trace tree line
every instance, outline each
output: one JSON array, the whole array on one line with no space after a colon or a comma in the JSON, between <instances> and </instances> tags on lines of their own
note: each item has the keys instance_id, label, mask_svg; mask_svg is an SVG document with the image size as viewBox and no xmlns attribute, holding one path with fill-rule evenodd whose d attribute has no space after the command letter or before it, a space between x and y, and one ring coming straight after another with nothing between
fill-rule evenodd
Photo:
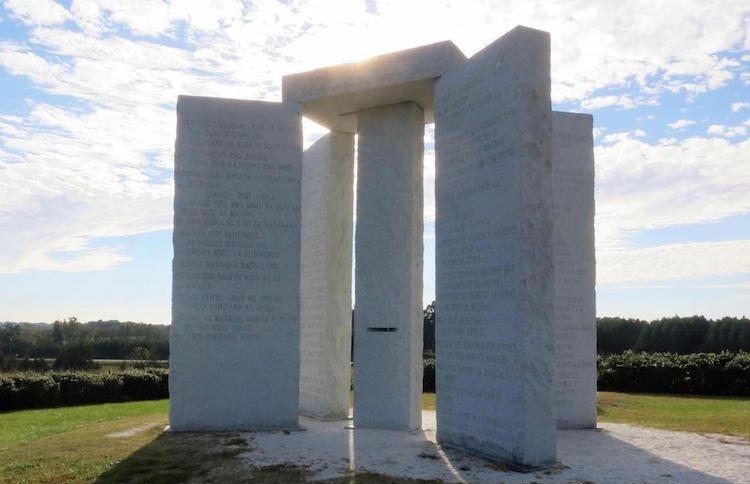
<instances>
[{"instance_id":1,"label":"tree line","mask_svg":"<svg viewBox=\"0 0 750 484\"><path fill-rule=\"evenodd\" d=\"M33 362L25 361L21 365L31 365L31 370L44 364L43 359L55 359L55 366L59 368L74 368L85 367L93 359L119 359L154 360L169 359L169 326L112 320L106 321L101 320L84 323L79 321L74 316L52 323L0 323L0 364L7 364L9 359L28 359L43 360Z\"/></svg>"},{"instance_id":2,"label":"tree line","mask_svg":"<svg viewBox=\"0 0 750 484\"><path fill-rule=\"evenodd\" d=\"M57 359L61 368L68 364L73 364L73 360L108 359L164 360L169 358L169 325L160 325L112 320L106 321L101 320L84 323L72 317L51 323L0 323L0 361L10 358ZM717 320L711 320L701 316L680 317L675 316L647 322L643 320L614 317L597 317L597 352L602 355L617 354L630 350L637 352L667 352L679 354L750 351L750 318L725 317ZM435 327L436 305L434 301L423 310L424 324L424 358L435 358Z\"/></svg>"},{"instance_id":3,"label":"tree line","mask_svg":"<svg viewBox=\"0 0 750 484\"><path fill-rule=\"evenodd\" d=\"M597 318L597 352L602 355L621 353L628 350L653 353L662 352L681 354L750 351L750 318L725 317L714 321L698 315L687 317L670 317L647 322L642 320L613 317Z\"/></svg>"},{"instance_id":4,"label":"tree line","mask_svg":"<svg viewBox=\"0 0 750 484\"><path fill-rule=\"evenodd\" d=\"M750 318L725 317L717 320L711 320L698 315L686 317L677 316L650 321L615 317L597 317L597 353L601 355L618 354L629 350L637 352L689 354L694 353L719 353L723 351L737 352L741 351L750 352ZM435 323L436 305L434 301L424 309L424 358L435 358Z\"/></svg>"}]
</instances>

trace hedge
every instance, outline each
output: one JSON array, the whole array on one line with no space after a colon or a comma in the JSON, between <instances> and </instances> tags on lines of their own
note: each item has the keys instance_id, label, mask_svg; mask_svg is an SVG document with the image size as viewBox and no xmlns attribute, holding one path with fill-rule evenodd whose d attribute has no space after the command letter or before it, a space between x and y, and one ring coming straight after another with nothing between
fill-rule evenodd
<instances>
[{"instance_id":1,"label":"hedge","mask_svg":"<svg viewBox=\"0 0 750 484\"><path fill-rule=\"evenodd\" d=\"M737 353L726 352L716 353L699 353L682 355L671 353L651 353L626 351L622 354L598 357L597 366L598 390L607 391L658 393L699 394L750 396L750 353L741 351Z\"/></svg>"},{"instance_id":2,"label":"hedge","mask_svg":"<svg viewBox=\"0 0 750 484\"><path fill-rule=\"evenodd\" d=\"M682 355L671 353L651 353L627 351L621 354L597 357L597 390L631 392L750 396L750 353L741 351L737 353L726 352L716 353L701 353ZM428 392L435 392L435 359L426 359L424 362L423 391Z\"/></svg>"},{"instance_id":3,"label":"hedge","mask_svg":"<svg viewBox=\"0 0 750 484\"><path fill-rule=\"evenodd\" d=\"M149 369L145 370L132 370L114 373L66 372L0 374L0 410L8 410L101 403L164 398L168 398L168 371L164 369Z\"/></svg>"},{"instance_id":4,"label":"hedge","mask_svg":"<svg viewBox=\"0 0 750 484\"><path fill-rule=\"evenodd\" d=\"M598 389L606 391L727 395L750 396L750 352L701 353L684 355L669 353L637 353L627 351L621 354L597 357ZM168 370L152 368L144 370L131 370L114 373L64 372L0 374L0 411L7 410L152 399L168 398ZM424 359L423 390L427 392L435 392L435 359Z\"/></svg>"}]
</instances>

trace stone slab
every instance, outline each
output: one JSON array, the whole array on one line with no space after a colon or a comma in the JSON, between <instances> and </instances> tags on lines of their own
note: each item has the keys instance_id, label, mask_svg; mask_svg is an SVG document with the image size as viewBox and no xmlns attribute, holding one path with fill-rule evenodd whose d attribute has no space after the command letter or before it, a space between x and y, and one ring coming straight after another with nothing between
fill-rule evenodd
<instances>
[{"instance_id":1,"label":"stone slab","mask_svg":"<svg viewBox=\"0 0 750 484\"><path fill-rule=\"evenodd\" d=\"M422 357L423 191L423 155L424 121L422 109L413 102L360 111L359 116L357 187L357 200L355 289L356 293L354 367L354 423L356 427L369 427L401 430L414 430L421 427Z\"/></svg>"},{"instance_id":2,"label":"stone slab","mask_svg":"<svg viewBox=\"0 0 750 484\"><path fill-rule=\"evenodd\" d=\"M555 371L555 391L558 428L596 428L596 326L595 293L594 189L593 118L586 114L553 112L553 172L552 176L554 211L554 260L555 282L554 322L556 358Z\"/></svg>"},{"instance_id":3,"label":"stone slab","mask_svg":"<svg viewBox=\"0 0 750 484\"><path fill-rule=\"evenodd\" d=\"M303 115L332 130L353 133L357 132L357 112L364 109L406 102L413 102L421 106L425 114L425 122L433 122L433 91L435 80L443 74L467 59L450 40L374 57L361 62L350 63L284 76L282 80L282 97L285 102L297 102L303 105Z\"/></svg>"},{"instance_id":4,"label":"stone slab","mask_svg":"<svg viewBox=\"0 0 750 484\"><path fill-rule=\"evenodd\" d=\"M446 445L505 462L518 469L533 469L551 466L556 463L556 431L553 377L554 352L553 335L553 237L551 185L552 137L550 87L550 34L519 26L440 78L436 86L436 319L437 438Z\"/></svg>"},{"instance_id":5,"label":"stone slab","mask_svg":"<svg viewBox=\"0 0 750 484\"><path fill-rule=\"evenodd\" d=\"M177 136L175 152L174 248L173 271L172 322L170 338L170 426L176 431L288 428L298 426L299 354L300 194L302 139L299 105L185 96L179 96L177 104Z\"/></svg>"},{"instance_id":6,"label":"stone slab","mask_svg":"<svg viewBox=\"0 0 750 484\"><path fill-rule=\"evenodd\" d=\"M354 136L350 134L330 132L303 152L302 186L301 294L300 395L300 409L303 413L323 419L346 418L350 407L351 311L352 271Z\"/></svg>"}]
</instances>

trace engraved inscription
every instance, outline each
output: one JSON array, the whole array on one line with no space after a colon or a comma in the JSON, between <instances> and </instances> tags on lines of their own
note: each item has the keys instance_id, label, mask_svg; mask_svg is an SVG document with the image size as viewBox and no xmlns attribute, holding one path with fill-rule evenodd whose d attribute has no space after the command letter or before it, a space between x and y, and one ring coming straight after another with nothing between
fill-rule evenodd
<instances>
[{"instance_id":1,"label":"engraved inscription","mask_svg":"<svg viewBox=\"0 0 750 484\"><path fill-rule=\"evenodd\" d=\"M179 118L175 173L176 184L173 281L174 320L185 323L180 327L194 340L261 341L267 325L293 325L298 319L293 308L278 292L284 273L294 261L285 260L285 246L277 241L298 239L293 233L299 231L299 197L287 196L287 186L296 187L300 184L299 167L288 160L299 148L298 143L286 141L300 128L294 123L268 123L206 118L197 113L181 113Z\"/></svg>"}]
</instances>

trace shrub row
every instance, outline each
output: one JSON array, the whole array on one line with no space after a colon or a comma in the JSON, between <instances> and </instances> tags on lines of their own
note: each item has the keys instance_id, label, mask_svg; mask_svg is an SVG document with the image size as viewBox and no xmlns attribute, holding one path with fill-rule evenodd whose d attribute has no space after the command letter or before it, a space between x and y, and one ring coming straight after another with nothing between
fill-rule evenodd
<instances>
[{"instance_id":1,"label":"shrub row","mask_svg":"<svg viewBox=\"0 0 750 484\"><path fill-rule=\"evenodd\" d=\"M704 394L750 396L750 352L701 353L685 355L666 353L637 353L627 351L621 354L597 357L598 389L607 391ZM116 373L59 372L41 373L0 374L0 410L8 410L164 398L168 398L168 369L132 370ZM423 390L427 392L435 392L435 359L424 359Z\"/></svg>"},{"instance_id":2,"label":"shrub row","mask_svg":"<svg viewBox=\"0 0 750 484\"><path fill-rule=\"evenodd\" d=\"M597 357L598 390L606 391L722 395L750 396L750 352L741 352L701 353L682 355L671 353L651 353L627 351L621 354ZM424 359L423 390L427 392L435 392L435 359Z\"/></svg>"},{"instance_id":3,"label":"shrub row","mask_svg":"<svg viewBox=\"0 0 750 484\"><path fill-rule=\"evenodd\" d=\"M699 353L683 355L671 353L651 353L627 351L621 354L597 357L598 390L630 392L704 394L750 396L750 353L741 351L737 353L726 352L716 353Z\"/></svg>"},{"instance_id":4,"label":"shrub row","mask_svg":"<svg viewBox=\"0 0 750 484\"><path fill-rule=\"evenodd\" d=\"M36 373L0 374L0 410L9 410L125 401L168 398L168 371L164 369L149 369L147 370L134 370L116 373L64 372Z\"/></svg>"}]
</instances>

